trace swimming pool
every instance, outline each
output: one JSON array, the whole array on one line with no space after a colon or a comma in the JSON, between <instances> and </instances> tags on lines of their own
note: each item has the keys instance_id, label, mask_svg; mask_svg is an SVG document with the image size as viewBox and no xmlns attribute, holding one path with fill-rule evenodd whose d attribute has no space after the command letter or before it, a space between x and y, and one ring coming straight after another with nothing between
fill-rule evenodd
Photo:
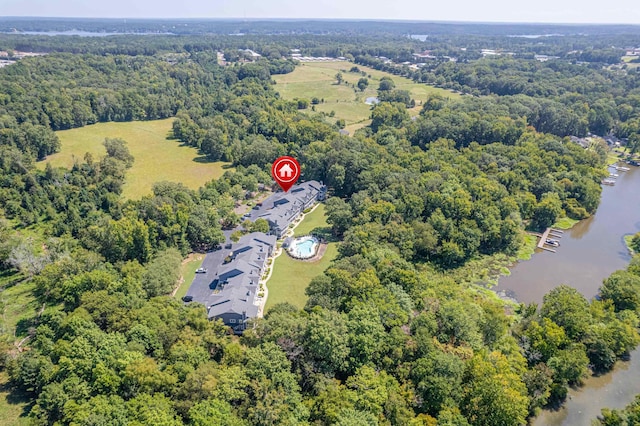
<instances>
[{"instance_id":1,"label":"swimming pool","mask_svg":"<svg viewBox=\"0 0 640 426\"><path fill-rule=\"evenodd\" d=\"M311 236L304 236L306 237L295 238L290 244L288 251L291 256L295 258L304 259L311 258L316 254L319 242L315 237Z\"/></svg>"}]
</instances>

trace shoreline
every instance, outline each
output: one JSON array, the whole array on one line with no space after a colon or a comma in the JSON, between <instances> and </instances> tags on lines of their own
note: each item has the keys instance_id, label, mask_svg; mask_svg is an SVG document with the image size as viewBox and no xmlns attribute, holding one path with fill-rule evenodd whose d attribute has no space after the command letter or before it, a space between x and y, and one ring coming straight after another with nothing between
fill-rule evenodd
<instances>
[{"instance_id":1,"label":"shoreline","mask_svg":"<svg viewBox=\"0 0 640 426\"><path fill-rule=\"evenodd\" d=\"M638 254L632 247L631 244L631 242L633 238L636 234L627 234L623 236L624 241L629 253L632 257Z\"/></svg>"}]
</instances>

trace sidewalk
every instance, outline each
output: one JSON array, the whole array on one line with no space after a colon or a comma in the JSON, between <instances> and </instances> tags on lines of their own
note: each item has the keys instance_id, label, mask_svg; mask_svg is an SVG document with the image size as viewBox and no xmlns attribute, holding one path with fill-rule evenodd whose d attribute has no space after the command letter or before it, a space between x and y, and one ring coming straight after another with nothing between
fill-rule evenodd
<instances>
[{"instance_id":1,"label":"sidewalk","mask_svg":"<svg viewBox=\"0 0 640 426\"><path fill-rule=\"evenodd\" d=\"M264 295L262 298L258 297L256 301L259 306L257 316L258 318L262 318L264 314L264 308L265 308L268 296L268 290L267 283L273 273L276 258L283 254L284 250L281 246L275 249L273 257L271 258L272 262L269 268L269 272L267 276L259 281L259 291L263 291ZM277 241L280 243L288 237L293 237L295 228L305 219L306 215L314 211L320 204L318 201L307 213L302 213L293 225L286 233L282 239ZM264 290L260 290L261 286Z\"/></svg>"}]
</instances>

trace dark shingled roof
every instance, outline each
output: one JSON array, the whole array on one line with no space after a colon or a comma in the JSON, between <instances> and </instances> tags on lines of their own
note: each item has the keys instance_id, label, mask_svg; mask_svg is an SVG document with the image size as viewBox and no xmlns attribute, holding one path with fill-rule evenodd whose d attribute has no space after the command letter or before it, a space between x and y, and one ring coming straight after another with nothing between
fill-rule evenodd
<instances>
[{"instance_id":1,"label":"dark shingled roof","mask_svg":"<svg viewBox=\"0 0 640 426\"><path fill-rule=\"evenodd\" d=\"M191 296L191 301L204 304L208 309L209 318L218 317L226 313L244 314L248 318L257 316L258 306L254 304L260 278L263 271L266 259L276 245L276 237L262 233L252 233L242 237L237 243L232 244L230 249L220 249L207 254L202 266L208 270L206 274L197 274L187 293L187 297ZM228 256L232 257L230 262L223 263Z\"/></svg>"}]
</instances>

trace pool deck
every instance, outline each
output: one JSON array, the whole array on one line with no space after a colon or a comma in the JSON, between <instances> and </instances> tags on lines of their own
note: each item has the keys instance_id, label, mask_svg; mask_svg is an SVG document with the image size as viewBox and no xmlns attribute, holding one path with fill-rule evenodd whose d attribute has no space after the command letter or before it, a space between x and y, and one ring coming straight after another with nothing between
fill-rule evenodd
<instances>
[{"instance_id":1,"label":"pool deck","mask_svg":"<svg viewBox=\"0 0 640 426\"><path fill-rule=\"evenodd\" d=\"M294 259L304 261L312 259L316 257L320 247L321 243L316 237L309 235L294 238L294 239L286 250L288 255ZM315 251L315 253L311 253L306 258L305 255L298 252L294 255L290 252L296 249L299 244L309 242L307 241L312 240L314 245L318 246ZM302 241L295 241L300 240Z\"/></svg>"}]
</instances>

